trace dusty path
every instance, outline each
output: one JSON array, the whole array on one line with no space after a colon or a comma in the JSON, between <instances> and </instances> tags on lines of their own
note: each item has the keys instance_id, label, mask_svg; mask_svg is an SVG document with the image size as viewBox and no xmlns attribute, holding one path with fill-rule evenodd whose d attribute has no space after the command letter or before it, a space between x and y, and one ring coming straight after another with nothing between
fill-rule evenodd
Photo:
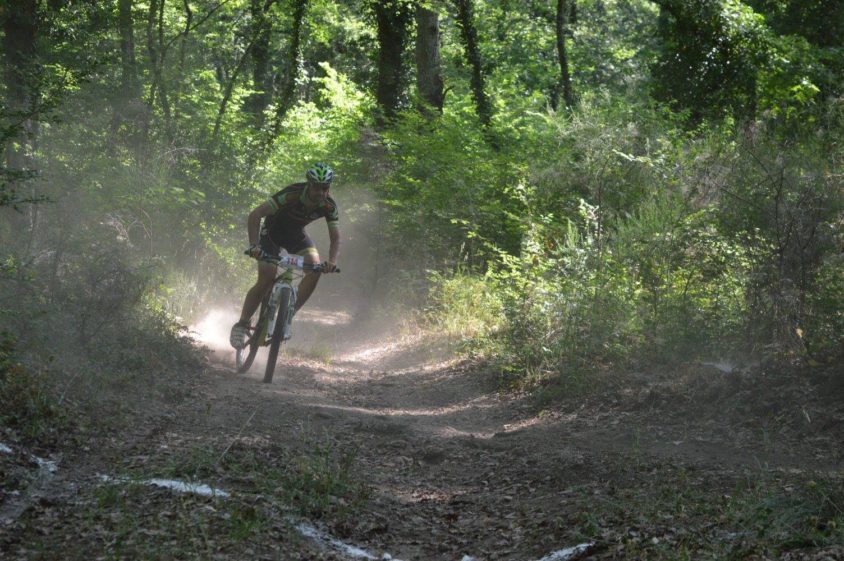
<instances>
[{"instance_id":1,"label":"dusty path","mask_svg":"<svg viewBox=\"0 0 844 561\"><path fill-rule=\"evenodd\" d=\"M395 558L409 560L513 559L676 559L681 551L708 551L692 558L721 558L737 551L764 552L757 558L844 559L836 546L794 546L787 553L767 550L752 539L754 499L792 485L807 473L840 484L843 465L839 443L770 434L765 438L751 426L676 415L677 409L622 404L616 398L564 401L544 410L531 401L498 393L496 375L436 355L428 340L362 337L357 345L341 341L348 318L316 326L317 314L300 318L298 336L270 385L262 384L260 363L248 375L235 374L226 355L217 356L180 405L152 414L134 430L111 438L102 449L69 457L51 492L1 535L0 547L13 559L53 558L31 549L32 536L53 536L40 542L41 552L63 551L63 558L120 557L134 558L309 559ZM174 498L167 489L118 491L103 483L103 476L143 481L156 476L195 480L231 494L228 498ZM339 542L313 541L293 529L297 521L308 520ZM560 551L580 544L592 544L567 558ZM67 549L81 526L91 533Z\"/></svg>"},{"instance_id":2,"label":"dusty path","mask_svg":"<svg viewBox=\"0 0 844 561\"><path fill-rule=\"evenodd\" d=\"M687 492L689 501L732 492L738 481L775 478L782 474L808 470L841 475L843 454L836 441L796 444L772 434L763 440L756 430L691 419L664 422L664 416L645 411L616 411L573 401L541 414L531 401L498 393L496 376L482 370L468 370L458 361L439 360L429 341L377 338L333 355L329 361L289 358L271 386L260 383L260 366L243 378L224 369L215 372L207 395L213 411L200 430L227 433L249 421L243 434L294 447L304 434L322 435L334 441L340 450L355 451L355 472L374 492L355 518L333 529L336 533L378 555L384 552L403 559L539 559L553 552L585 542L604 541L592 553L614 557L619 554L605 542L614 535L624 542L631 527L648 526L640 520L625 520L623 511L617 528L591 528L587 521L594 500L651 486ZM649 539L681 541L685 528L658 528Z\"/></svg>"}]
</instances>

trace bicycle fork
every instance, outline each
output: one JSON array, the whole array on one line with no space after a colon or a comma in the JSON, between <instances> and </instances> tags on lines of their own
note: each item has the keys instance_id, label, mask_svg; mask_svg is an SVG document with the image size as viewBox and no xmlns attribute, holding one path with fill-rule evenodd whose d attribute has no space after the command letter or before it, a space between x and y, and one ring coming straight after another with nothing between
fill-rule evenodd
<instances>
[{"instance_id":1,"label":"bicycle fork","mask_svg":"<svg viewBox=\"0 0 844 561\"><path fill-rule=\"evenodd\" d=\"M289 268L279 277L279 281L274 284L270 298L269 305L267 340L272 337L276 324L275 320L281 300L282 289L288 286L291 290L291 302L285 305L290 305L290 312L287 316L287 321L284 327L284 339L289 338L290 327L292 319L292 314L298 294L297 288L293 286L293 269Z\"/></svg>"}]
</instances>

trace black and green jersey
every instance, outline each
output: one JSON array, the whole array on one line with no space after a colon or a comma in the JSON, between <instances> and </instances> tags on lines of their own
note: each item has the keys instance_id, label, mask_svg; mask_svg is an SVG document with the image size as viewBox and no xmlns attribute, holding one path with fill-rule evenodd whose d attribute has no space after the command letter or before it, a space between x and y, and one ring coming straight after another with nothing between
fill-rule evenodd
<instances>
[{"instance_id":1,"label":"black and green jersey","mask_svg":"<svg viewBox=\"0 0 844 561\"><path fill-rule=\"evenodd\" d=\"M310 204L306 197L307 191L307 183L297 183L286 187L268 199L268 203L275 209L275 213L266 217L264 225L267 233L271 239L279 243L302 231L306 225L321 218L325 218L329 228L335 228L339 226L339 215L336 203L329 195L322 204L315 205Z\"/></svg>"}]
</instances>

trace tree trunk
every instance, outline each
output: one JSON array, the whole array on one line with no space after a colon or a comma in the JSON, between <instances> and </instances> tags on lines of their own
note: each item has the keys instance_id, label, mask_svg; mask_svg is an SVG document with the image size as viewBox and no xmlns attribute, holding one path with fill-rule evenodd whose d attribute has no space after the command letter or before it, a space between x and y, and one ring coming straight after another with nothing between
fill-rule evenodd
<instances>
[{"instance_id":1,"label":"tree trunk","mask_svg":"<svg viewBox=\"0 0 844 561\"><path fill-rule=\"evenodd\" d=\"M439 14L417 4L415 17L417 26L416 43L416 56L417 86L420 97L428 104L441 113L444 105L444 85L441 70L441 64L439 46Z\"/></svg>"},{"instance_id":2,"label":"tree trunk","mask_svg":"<svg viewBox=\"0 0 844 561\"><path fill-rule=\"evenodd\" d=\"M269 140L270 145L280 132L282 123L286 114L292 106L295 98L295 88L299 70L299 60L301 52L300 41L301 43L302 25L307 5L307 0L295 0L290 42L286 60L286 73L283 84L283 88L278 98L272 130L272 136Z\"/></svg>"},{"instance_id":3,"label":"tree trunk","mask_svg":"<svg viewBox=\"0 0 844 561\"><path fill-rule=\"evenodd\" d=\"M492 114L492 108L485 91L485 85L480 52L478 48L478 39L474 21L472 0L455 0L457 11L457 22L461 32L461 37L466 56L472 69L471 84L477 112L481 124L486 128L491 124Z\"/></svg>"},{"instance_id":4,"label":"tree trunk","mask_svg":"<svg viewBox=\"0 0 844 561\"><path fill-rule=\"evenodd\" d=\"M252 30L254 41L251 52L252 72L252 86L254 93L250 95L245 104L245 110L253 115L258 128L262 126L264 112L271 100L272 82L270 70L270 61L271 21L267 16L267 12L274 2L263 0L250 0L250 10L252 18Z\"/></svg>"},{"instance_id":5,"label":"tree trunk","mask_svg":"<svg viewBox=\"0 0 844 561\"><path fill-rule=\"evenodd\" d=\"M139 98L140 86L138 79L136 65L132 11L133 0L119 0L119 7L118 24L120 36L121 64L121 91L124 103Z\"/></svg>"},{"instance_id":6,"label":"tree trunk","mask_svg":"<svg viewBox=\"0 0 844 561\"><path fill-rule=\"evenodd\" d=\"M560 92L562 92L564 102L566 107L573 107L574 99L571 83L566 46L566 40L569 30L570 15L574 13L575 9L575 0L557 0L556 23L556 42L560 74L552 96L552 107L557 110Z\"/></svg>"},{"instance_id":7,"label":"tree trunk","mask_svg":"<svg viewBox=\"0 0 844 561\"><path fill-rule=\"evenodd\" d=\"M150 0L147 24L147 44L150 57L150 62L152 73L152 81L150 89L150 106L153 106L156 93L164 116L165 124L165 129L168 139L172 139L171 111L167 89L163 76L164 54L163 27L163 12L165 0Z\"/></svg>"},{"instance_id":8,"label":"tree trunk","mask_svg":"<svg viewBox=\"0 0 844 561\"><path fill-rule=\"evenodd\" d=\"M10 121L3 124L2 138L5 142L5 166L13 173L30 167L32 163L31 154L38 132L37 119L38 97L35 60L36 48L36 39L39 20L37 8L38 4L37 0L9 0L4 11L3 31L3 50L5 54L4 78L6 83L6 103ZM14 190L14 179L11 184Z\"/></svg>"},{"instance_id":9,"label":"tree trunk","mask_svg":"<svg viewBox=\"0 0 844 561\"><path fill-rule=\"evenodd\" d=\"M181 100L184 81L180 78L186 75L185 69L186 53L190 31L191 31L193 19L193 12L190 6L189 0L183 0L183 4L185 12L185 26L183 31L177 36L179 39L179 63L177 76L181 79L176 80L176 86L174 89L172 98L173 110L173 123L179 122L179 110L182 105ZM168 46L174 42L172 39L163 49L166 54Z\"/></svg>"},{"instance_id":10,"label":"tree trunk","mask_svg":"<svg viewBox=\"0 0 844 561\"><path fill-rule=\"evenodd\" d=\"M377 25L377 35L379 47L378 64L378 80L376 90L376 98L380 108L379 123L382 126L394 119L399 103L402 91L403 73L402 56L404 51L407 34L407 27L410 17L408 6L400 0L377 0L373 4Z\"/></svg>"},{"instance_id":11,"label":"tree trunk","mask_svg":"<svg viewBox=\"0 0 844 561\"><path fill-rule=\"evenodd\" d=\"M119 0L118 7L118 29L120 40L121 83L117 98L112 101L113 116L111 125L113 133L117 133L128 122L128 135L130 144L138 144L136 136L138 130L142 125L142 121L147 112L146 107L141 100L141 86L138 74L135 52L135 44L132 12L133 0Z\"/></svg>"},{"instance_id":12,"label":"tree trunk","mask_svg":"<svg viewBox=\"0 0 844 561\"><path fill-rule=\"evenodd\" d=\"M219 107L213 130L212 137L216 141L228 104L230 100L237 80L248 59L255 44L254 40L248 45L228 80L224 89L224 94Z\"/></svg>"}]
</instances>

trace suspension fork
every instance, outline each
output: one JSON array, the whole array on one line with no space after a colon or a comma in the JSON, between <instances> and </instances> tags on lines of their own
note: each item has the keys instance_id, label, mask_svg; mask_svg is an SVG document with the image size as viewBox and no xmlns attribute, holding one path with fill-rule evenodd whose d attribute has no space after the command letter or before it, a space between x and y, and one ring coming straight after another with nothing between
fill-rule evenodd
<instances>
[{"instance_id":1,"label":"suspension fork","mask_svg":"<svg viewBox=\"0 0 844 561\"><path fill-rule=\"evenodd\" d=\"M271 337L274 331L275 325L275 320L280 302L282 289L286 286L290 287L293 298L292 306L295 306L295 302L297 297L297 291L293 284L294 276L293 267L288 267L283 273L276 278L270 294L268 332L267 337ZM289 319L292 314L288 314Z\"/></svg>"}]
</instances>

